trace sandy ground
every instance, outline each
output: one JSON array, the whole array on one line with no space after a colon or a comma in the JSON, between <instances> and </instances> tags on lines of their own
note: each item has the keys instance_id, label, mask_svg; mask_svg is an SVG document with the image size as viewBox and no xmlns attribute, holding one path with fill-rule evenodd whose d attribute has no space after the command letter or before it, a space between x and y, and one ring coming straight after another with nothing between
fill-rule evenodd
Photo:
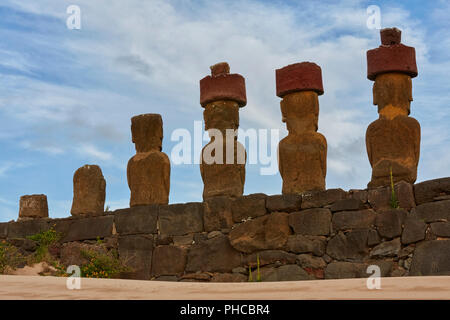
<instances>
[{"instance_id":1,"label":"sandy ground","mask_svg":"<svg viewBox=\"0 0 450 320\"><path fill-rule=\"evenodd\" d=\"M254 300L266 299L271 300L326 299L450 299L450 276L424 277L381 278L381 289L368 290L365 279L302 281L247 283L204 283L124 280L102 279L81 279L81 290L68 290L66 284L67 278L32 276L9 275L0 277L0 299L129 299L166 300L215 300L219 299Z\"/></svg>"}]
</instances>

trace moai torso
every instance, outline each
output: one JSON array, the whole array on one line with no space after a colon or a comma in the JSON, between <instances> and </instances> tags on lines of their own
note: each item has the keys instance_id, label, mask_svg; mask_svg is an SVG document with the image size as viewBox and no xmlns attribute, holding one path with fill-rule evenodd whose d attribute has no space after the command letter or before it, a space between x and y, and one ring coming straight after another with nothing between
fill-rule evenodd
<instances>
[{"instance_id":1,"label":"moai torso","mask_svg":"<svg viewBox=\"0 0 450 320\"><path fill-rule=\"evenodd\" d=\"M106 186L106 182L99 166L95 165L85 165L76 171L73 178L73 193L74 193L71 211L71 215L96 214L103 213L104 209Z\"/></svg>"},{"instance_id":2,"label":"moai torso","mask_svg":"<svg viewBox=\"0 0 450 320\"><path fill-rule=\"evenodd\" d=\"M371 123L366 132L366 146L369 160L372 167L372 178L368 185L369 188L390 185L391 181L390 173L391 169L394 182L402 180L413 184L417 177L417 169L420 152L420 125L416 119L409 117L412 98L412 83L411 78L417 75L415 60L414 49L400 44L400 31L394 28L381 30L383 46L368 52L369 79L374 80L373 92L374 104L378 106L379 119ZM385 40L389 37L389 41Z\"/></svg>"},{"instance_id":3,"label":"moai torso","mask_svg":"<svg viewBox=\"0 0 450 320\"><path fill-rule=\"evenodd\" d=\"M279 170L283 181L282 194L292 194L315 190L325 190L327 143L325 137L317 132L319 107L318 98L318 93L323 92L320 74L320 69L317 65L310 63L300 63L277 70L277 94L284 99L281 102L282 120L286 123L289 135L280 141L278 150L279 160Z\"/></svg>"},{"instance_id":4,"label":"moai torso","mask_svg":"<svg viewBox=\"0 0 450 320\"><path fill-rule=\"evenodd\" d=\"M132 126L131 126L133 141L136 147L136 155L129 160L127 168L127 174L128 184L131 192L130 203L130 207L142 205L159 204L167 204L169 199L170 181L170 161L166 154L161 151L163 134L161 116L157 114L144 114L132 118Z\"/></svg>"},{"instance_id":5,"label":"moai torso","mask_svg":"<svg viewBox=\"0 0 450 320\"><path fill-rule=\"evenodd\" d=\"M25 195L20 197L19 220L29 220L39 218L48 218L48 207L47 196L42 194L38 194L34 195Z\"/></svg>"},{"instance_id":6,"label":"moai torso","mask_svg":"<svg viewBox=\"0 0 450 320\"><path fill-rule=\"evenodd\" d=\"M205 129L209 133L211 140L202 150L200 169L204 185L203 194L203 199L218 196L227 196L234 197L241 196L244 190L246 153L243 145L237 141L237 130L239 126L239 108L246 104L244 78L237 74L229 74L229 66L224 62L211 67L212 76L208 76L200 81L201 105L205 108L204 113Z\"/></svg>"}]
</instances>

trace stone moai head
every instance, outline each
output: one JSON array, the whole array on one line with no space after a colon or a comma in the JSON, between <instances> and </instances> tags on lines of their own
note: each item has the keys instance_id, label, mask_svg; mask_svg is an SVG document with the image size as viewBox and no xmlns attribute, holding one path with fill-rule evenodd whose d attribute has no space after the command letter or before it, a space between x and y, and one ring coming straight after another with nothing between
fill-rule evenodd
<instances>
[{"instance_id":1,"label":"stone moai head","mask_svg":"<svg viewBox=\"0 0 450 320\"><path fill-rule=\"evenodd\" d=\"M246 99L245 80L240 74L230 74L230 68L227 62L221 62L210 67L211 71L211 76L207 76L200 80L200 103L205 110L203 114L205 123L205 130L216 129L223 131L227 129L238 129L239 125L239 108L246 106Z\"/></svg>"},{"instance_id":2,"label":"stone moai head","mask_svg":"<svg viewBox=\"0 0 450 320\"><path fill-rule=\"evenodd\" d=\"M277 96L283 99L280 103L282 115L282 121L286 123L288 131L292 134L298 134L308 131L317 131L318 127L319 103L318 96L323 94L323 86L322 82L321 69L317 64L309 62L303 62L290 65L276 70L276 78Z\"/></svg>"},{"instance_id":3,"label":"stone moai head","mask_svg":"<svg viewBox=\"0 0 450 320\"><path fill-rule=\"evenodd\" d=\"M373 87L373 103L378 106L378 111L381 116L385 116L389 118L399 114L410 115L410 102L413 100L412 95L412 78L418 76L414 48L401 44L401 31L396 28L387 28L380 31L381 39L381 43L380 47L367 51L368 75L368 79L375 81Z\"/></svg>"},{"instance_id":4,"label":"stone moai head","mask_svg":"<svg viewBox=\"0 0 450 320\"><path fill-rule=\"evenodd\" d=\"M135 145L136 151L138 153L153 151L162 151L163 125L161 115L157 114L142 114L131 118L131 123L132 141Z\"/></svg>"},{"instance_id":5,"label":"stone moai head","mask_svg":"<svg viewBox=\"0 0 450 320\"><path fill-rule=\"evenodd\" d=\"M35 195L25 195L20 197L19 220L22 220L38 218L48 218L48 206L47 199L46 195L42 194L37 194Z\"/></svg>"}]
</instances>

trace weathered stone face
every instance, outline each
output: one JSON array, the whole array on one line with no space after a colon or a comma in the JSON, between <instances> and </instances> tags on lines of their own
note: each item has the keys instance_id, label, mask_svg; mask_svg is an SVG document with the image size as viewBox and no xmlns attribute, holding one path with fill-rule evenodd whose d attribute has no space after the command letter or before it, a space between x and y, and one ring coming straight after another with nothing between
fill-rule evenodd
<instances>
[{"instance_id":1,"label":"weathered stone face","mask_svg":"<svg viewBox=\"0 0 450 320\"><path fill-rule=\"evenodd\" d=\"M161 152L162 138L162 120L160 115L156 114L144 114L132 118L132 124L131 128L132 132L133 140L136 146L137 154L129 160L127 168L127 178L129 187L131 192L130 203L130 207L142 205L161 204L167 204L169 195L170 185L170 161L166 154Z\"/></svg>"},{"instance_id":2,"label":"weathered stone face","mask_svg":"<svg viewBox=\"0 0 450 320\"><path fill-rule=\"evenodd\" d=\"M412 95L412 84L411 77L405 74L399 73L387 73L385 74L381 74L376 77L373 87L373 104L378 106L378 111L381 117L392 119L398 115L410 115L410 102L413 100Z\"/></svg>"},{"instance_id":3,"label":"weathered stone face","mask_svg":"<svg viewBox=\"0 0 450 320\"><path fill-rule=\"evenodd\" d=\"M373 88L373 103L378 106L379 119L371 123L366 132L366 144L369 160L372 167L372 178L367 187L372 188L390 185L390 169L392 173L394 182L403 181L410 183L414 183L417 177L417 168L420 151L420 125L416 119L408 117L410 110L410 103L412 99L412 88L411 77L417 75L417 70L415 66L415 56L414 49L396 43L392 45L386 45L376 49L368 51L368 59L369 79L375 80ZM382 41L398 41L398 32L394 31L385 31Z\"/></svg>"},{"instance_id":4,"label":"weathered stone face","mask_svg":"<svg viewBox=\"0 0 450 320\"><path fill-rule=\"evenodd\" d=\"M137 153L144 152L148 152L152 150L161 151L162 147L163 130L162 117L158 114L144 114L133 117L131 120L132 141L135 145L136 151Z\"/></svg>"},{"instance_id":5,"label":"weathered stone face","mask_svg":"<svg viewBox=\"0 0 450 320\"><path fill-rule=\"evenodd\" d=\"M20 197L19 219L48 218L48 206L47 199L46 195L40 194L42 195L25 195Z\"/></svg>"},{"instance_id":6,"label":"weathered stone face","mask_svg":"<svg viewBox=\"0 0 450 320\"><path fill-rule=\"evenodd\" d=\"M76 171L73 178L73 192L74 194L71 211L71 215L94 214L99 214L104 212L106 182L102 174L100 167L96 165L85 165Z\"/></svg>"},{"instance_id":7,"label":"weathered stone face","mask_svg":"<svg viewBox=\"0 0 450 320\"><path fill-rule=\"evenodd\" d=\"M237 102L229 100L224 100L220 101L215 101L207 104L204 110L203 115L205 123L205 130L213 129L217 129L221 131L225 134L225 129L232 129L237 130L239 126L239 106Z\"/></svg>"},{"instance_id":8,"label":"weathered stone face","mask_svg":"<svg viewBox=\"0 0 450 320\"><path fill-rule=\"evenodd\" d=\"M327 144L325 137L317 132L318 106L317 93L312 91L302 91L289 94L284 97L281 103L281 107L284 121L290 134L279 142L279 170L283 180L283 194L291 194L300 193L313 190L325 190Z\"/></svg>"}]
</instances>

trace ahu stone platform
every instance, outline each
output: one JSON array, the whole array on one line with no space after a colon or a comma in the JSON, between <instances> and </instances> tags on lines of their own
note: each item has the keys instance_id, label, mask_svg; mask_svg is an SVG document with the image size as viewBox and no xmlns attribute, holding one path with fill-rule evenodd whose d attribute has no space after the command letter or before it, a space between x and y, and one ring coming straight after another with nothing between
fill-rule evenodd
<instances>
[{"instance_id":1,"label":"ahu stone platform","mask_svg":"<svg viewBox=\"0 0 450 320\"><path fill-rule=\"evenodd\" d=\"M119 257L129 265L132 271L122 274L121 278L148 280L233 282L248 282L250 268L255 280L258 259L262 281L333 279L368 277L367 268L370 264L380 266L381 276L388 277L438 275L450 275L450 177L418 183L414 185L403 182L395 184L395 192L400 208L391 208L391 189L387 187L365 190L351 190L333 189L288 195L275 195L255 194L233 198L223 196L210 198L204 202L166 205L139 206L85 217L77 216L61 219L46 218L0 224L0 239L13 240L53 228L64 236L53 251L61 261L74 264L76 252L79 248L92 245L100 238L112 250L117 250Z\"/></svg>"}]
</instances>

